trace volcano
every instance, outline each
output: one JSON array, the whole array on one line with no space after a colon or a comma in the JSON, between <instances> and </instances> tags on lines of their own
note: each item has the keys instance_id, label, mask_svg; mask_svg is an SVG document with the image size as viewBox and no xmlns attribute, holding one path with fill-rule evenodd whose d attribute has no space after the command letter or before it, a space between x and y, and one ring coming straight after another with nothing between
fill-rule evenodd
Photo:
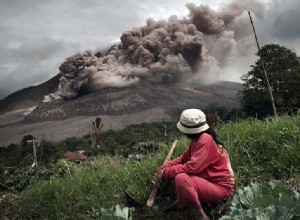
<instances>
[{"instance_id":1,"label":"volcano","mask_svg":"<svg viewBox=\"0 0 300 220\"><path fill-rule=\"evenodd\" d=\"M19 142L24 135L30 134L39 139L56 141L75 136L81 136L91 131L90 125L96 116L100 116L104 124L103 130L123 128L128 125L146 122L155 122L177 120L179 112L186 108L198 108L202 109L211 104L231 108L239 106L237 92L242 89L242 85L238 83L217 81L223 69L239 55L239 42L240 38L236 39L233 28L235 20L245 11L245 6L235 2L221 11L215 11L203 5L186 4L190 13L185 19L172 16L167 20L156 21L151 18L147 19L146 24L140 27L135 27L121 35L119 42L103 53L94 53L90 50L83 51L69 57L59 66L59 74L41 85L21 90L0 101L0 120L1 126L0 145L4 145L14 142Z\"/></svg>"}]
</instances>

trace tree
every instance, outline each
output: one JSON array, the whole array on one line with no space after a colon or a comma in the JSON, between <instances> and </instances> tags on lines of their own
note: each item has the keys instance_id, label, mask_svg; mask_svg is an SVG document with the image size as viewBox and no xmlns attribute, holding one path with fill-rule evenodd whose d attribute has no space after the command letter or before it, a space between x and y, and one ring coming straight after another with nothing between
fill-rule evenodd
<instances>
[{"instance_id":1,"label":"tree","mask_svg":"<svg viewBox=\"0 0 300 220\"><path fill-rule=\"evenodd\" d=\"M40 152L40 160L42 159L44 163L48 163L48 162L57 160L60 156L59 151L59 146L56 146L55 143L48 141L42 140L40 144L40 146L43 150L43 152Z\"/></svg>"},{"instance_id":2,"label":"tree","mask_svg":"<svg viewBox=\"0 0 300 220\"><path fill-rule=\"evenodd\" d=\"M26 146L29 145L28 142L30 140L36 140L36 138L32 135L25 135L22 140L21 142L22 146Z\"/></svg>"},{"instance_id":3,"label":"tree","mask_svg":"<svg viewBox=\"0 0 300 220\"><path fill-rule=\"evenodd\" d=\"M241 93L241 105L243 110L247 115L252 116L264 117L268 115L272 115L272 108L263 71L261 58L265 63L271 89L273 93L276 108L278 112L283 113L292 110L292 111L297 110L300 106L300 60L295 53L286 47L275 44L268 44L260 49L257 54L260 58L250 67L252 68L248 73L243 75L242 78L244 82L244 89Z\"/></svg>"},{"instance_id":4,"label":"tree","mask_svg":"<svg viewBox=\"0 0 300 220\"><path fill-rule=\"evenodd\" d=\"M98 152L99 155L100 151L100 144L101 142L100 137L100 133L103 126L102 119L101 117L97 116L94 123L93 121L92 124L92 129L94 130L95 134L96 144L96 148Z\"/></svg>"}]
</instances>

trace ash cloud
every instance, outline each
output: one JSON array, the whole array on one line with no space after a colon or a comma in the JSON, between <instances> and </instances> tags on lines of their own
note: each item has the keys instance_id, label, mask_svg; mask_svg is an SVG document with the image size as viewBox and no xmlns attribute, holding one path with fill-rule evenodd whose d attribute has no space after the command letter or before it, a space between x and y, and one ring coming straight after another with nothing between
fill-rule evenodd
<instances>
[{"instance_id":1,"label":"ash cloud","mask_svg":"<svg viewBox=\"0 0 300 220\"><path fill-rule=\"evenodd\" d=\"M180 76L177 80L186 80L200 82L219 76L219 79L241 82L240 77L250 70L250 65L255 62L257 49L247 11L250 9L260 46L271 43L276 43L286 47L300 54L300 41L299 16L300 0L250 0L236 1L232 4L223 7L223 3L227 3L232 1L215 0L211 1L202 0L217 10L202 6L191 6L190 14L183 4L190 0L166 1L151 0L147 1L131 1L111 0L106 5L101 1L88 0L83 2L78 0L71 1L16 1L2 0L0 10L0 43L0 99L22 88L42 83L57 74L57 70L64 58L80 51L84 51L89 48L94 52L108 47L119 38L124 30L129 30L134 26L142 26L148 17L155 17L156 21L161 18L167 19L170 14L176 14L185 19L177 19L182 24L194 24L202 34L203 43L201 61L189 60L185 59L186 54L181 54L192 73ZM101 84L117 86L136 83L146 78L134 77L127 77L127 81L119 74L115 74L115 69L127 70L128 76L141 75L149 75L149 69L140 67L130 62L123 62L123 67L107 66L108 72L103 71L93 75L87 84L78 90L85 89L90 82L95 82L94 89L101 88ZM157 73L151 80L172 81L173 74L165 71L162 75ZM200 19L201 15L196 14L203 10L202 23L195 18L192 22L193 15ZM171 54L169 59L176 58L181 59L175 54ZM160 61L154 59L154 63ZM92 79L97 75L96 80ZM166 69L169 65L164 65Z\"/></svg>"},{"instance_id":2,"label":"ash cloud","mask_svg":"<svg viewBox=\"0 0 300 220\"><path fill-rule=\"evenodd\" d=\"M193 4L187 4L190 13L187 18L180 19L175 16L171 16L168 21L162 20L156 21L150 18L147 21L145 26L137 27L123 33L118 44L113 47L108 54L98 58L90 51L86 51L67 58L59 68L63 76L61 77L58 91L54 94L47 95L44 101L49 101L59 99L70 99L76 97L78 93L84 90L91 91L109 87L121 87L135 84L142 80L149 81L155 83L178 83L188 81L192 82L205 83L212 81L217 77L221 69L238 56L240 52L239 48L242 42L247 42L246 36L240 30L239 40L235 36L235 29L239 30L240 27L236 26L234 22L237 19L243 20L243 14L251 3L251 7L259 12L261 6L257 2L249 2L247 7L236 1L219 11L216 11L204 5L197 6Z\"/></svg>"}]
</instances>

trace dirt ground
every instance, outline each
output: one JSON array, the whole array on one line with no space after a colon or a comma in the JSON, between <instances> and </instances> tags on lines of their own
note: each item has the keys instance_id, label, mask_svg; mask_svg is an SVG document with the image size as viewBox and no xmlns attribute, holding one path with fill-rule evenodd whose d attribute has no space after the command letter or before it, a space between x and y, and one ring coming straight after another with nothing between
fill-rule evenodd
<instances>
[{"instance_id":1,"label":"dirt ground","mask_svg":"<svg viewBox=\"0 0 300 220\"><path fill-rule=\"evenodd\" d=\"M152 209L144 209L146 208L136 209L133 213L133 219L136 220L190 220L196 220L193 210L186 208L182 208L174 210L171 211L166 213L164 211L169 204L165 203L154 206ZM218 204L203 204L203 208L205 212L210 218L212 220L216 220L220 218L224 213L227 209L228 207L225 203L222 203Z\"/></svg>"}]
</instances>

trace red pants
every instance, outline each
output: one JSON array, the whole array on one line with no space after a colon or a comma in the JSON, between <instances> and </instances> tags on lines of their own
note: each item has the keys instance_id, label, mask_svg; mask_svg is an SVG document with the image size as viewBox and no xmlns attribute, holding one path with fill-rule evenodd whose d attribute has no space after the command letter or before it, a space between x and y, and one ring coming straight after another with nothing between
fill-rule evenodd
<instances>
[{"instance_id":1,"label":"red pants","mask_svg":"<svg viewBox=\"0 0 300 220\"><path fill-rule=\"evenodd\" d=\"M175 179L175 183L178 205L182 207L201 208L201 202L209 203L214 202L218 202L231 197L234 191L234 187L223 187L208 181L207 180L197 176L192 176L185 173L181 173L176 175Z\"/></svg>"}]
</instances>

